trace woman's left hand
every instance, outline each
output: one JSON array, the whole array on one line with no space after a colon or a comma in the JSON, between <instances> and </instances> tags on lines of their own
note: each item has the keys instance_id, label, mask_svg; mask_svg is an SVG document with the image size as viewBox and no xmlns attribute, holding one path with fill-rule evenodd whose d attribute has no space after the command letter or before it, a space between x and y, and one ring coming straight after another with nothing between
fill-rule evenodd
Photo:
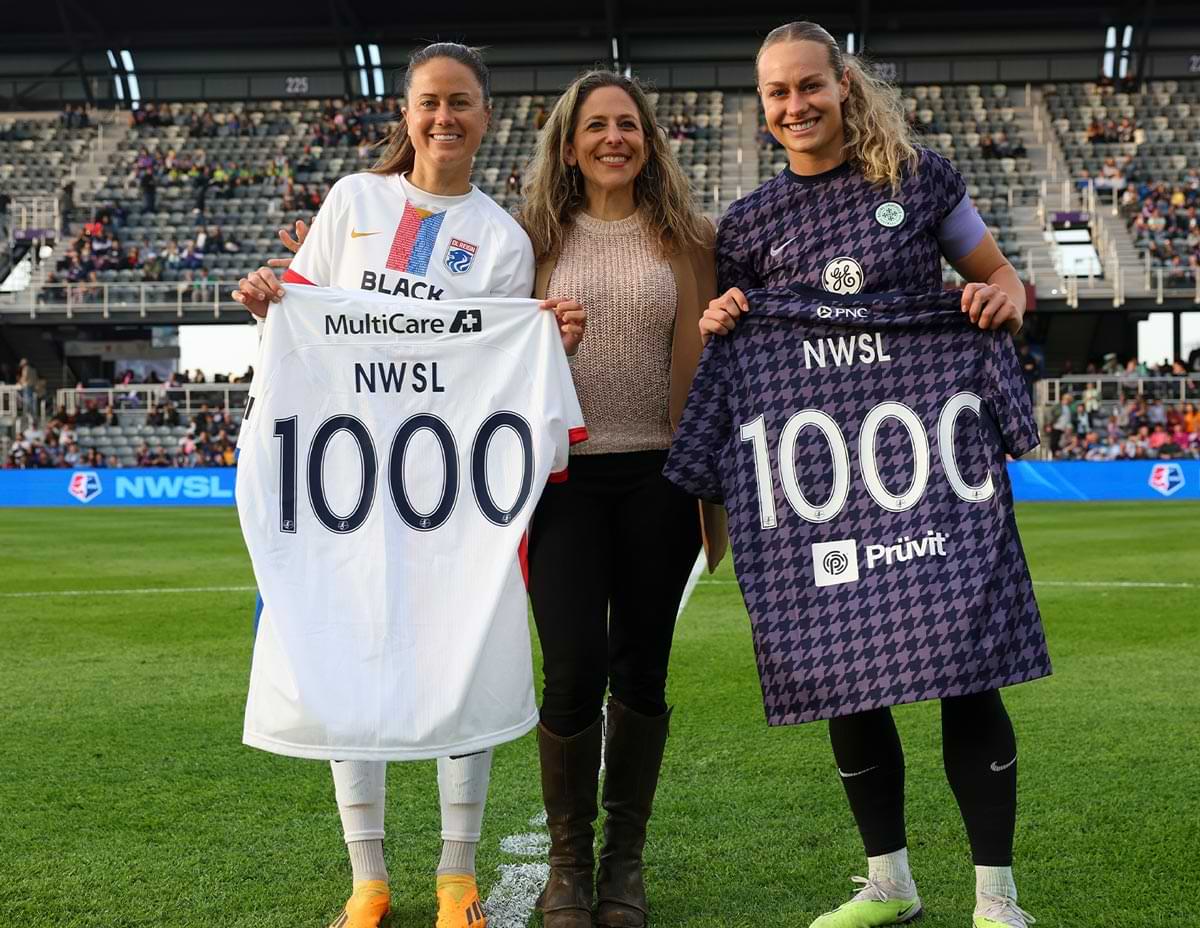
<instances>
[{"instance_id":1,"label":"woman's left hand","mask_svg":"<svg viewBox=\"0 0 1200 928\"><path fill-rule=\"evenodd\" d=\"M1024 313L998 285L973 282L964 287L961 305L962 311L969 314L972 323L986 330L996 330L1002 327L1012 334L1016 334L1021 327Z\"/></svg>"},{"instance_id":2,"label":"woman's left hand","mask_svg":"<svg viewBox=\"0 0 1200 928\"><path fill-rule=\"evenodd\" d=\"M586 331L586 311L578 301L563 299L546 299L540 304L540 308L554 312L559 326L563 346L567 356L574 356Z\"/></svg>"}]
</instances>

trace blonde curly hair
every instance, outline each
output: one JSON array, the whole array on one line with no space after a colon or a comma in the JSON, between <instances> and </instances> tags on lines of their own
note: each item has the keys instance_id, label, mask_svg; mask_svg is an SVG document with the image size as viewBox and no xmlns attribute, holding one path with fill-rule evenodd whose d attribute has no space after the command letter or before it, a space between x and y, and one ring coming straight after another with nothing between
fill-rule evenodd
<instances>
[{"instance_id":1,"label":"blonde curly hair","mask_svg":"<svg viewBox=\"0 0 1200 928\"><path fill-rule=\"evenodd\" d=\"M811 41L824 46L828 54L830 65L838 82L849 73L849 96L842 106L845 153L869 182L888 185L897 190L905 172L916 171L919 158L912 131L906 120L902 100L896 88L875 75L874 70L864 58L844 52L831 34L818 24L800 20L777 27L766 36L756 56L756 69L765 49L782 42Z\"/></svg>"}]
</instances>

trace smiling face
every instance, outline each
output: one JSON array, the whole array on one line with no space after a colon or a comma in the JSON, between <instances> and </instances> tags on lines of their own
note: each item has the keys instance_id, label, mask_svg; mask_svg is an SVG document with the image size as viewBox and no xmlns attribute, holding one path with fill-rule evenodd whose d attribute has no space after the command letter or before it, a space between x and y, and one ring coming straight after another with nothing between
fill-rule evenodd
<instances>
[{"instance_id":1,"label":"smiling face","mask_svg":"<svg viewBox=\"0 0 1200 928\"><path fill-rule=\"evenodd\" d=\"M415 150L418 167L425 166L440 173L457 168L465 169L469 173L471 162L479 147L490 117L490 105L484 101L482 87L470 68L450 58L432 58L421 65L413 73L406 104L402 109L407 122L409 137Z\"/></svg>"},{"instance_id":2,"label":"smiling face","mask_svg":"<svg viewBox=\"0 0 1200 928\"><path fill-rule=\"evenodd\" d=\"M787 151L790 165L798 174L813 174L835 167L844 160L842 106L849 94L849 73L845 72L839 81L830 63L828 50L819 43L810 41L782 41L769 46L761 54L757 66L758 89L769 131Z\"/></svg>"},{"instance_id":3,"label":"smiling face","mask_svg":"<svg viewBox=\"0 0 1200 928\"><path fill-rule=\"evenodd\" d=\"M625 90L614 86L602 86L591 92L579 107L571 139L565 147L564 156L567 164L579 167L587 187L610 194L625 189L631 190L646 161L646 142L645 131L634 100Z\"/></svg>"}]
</instances>

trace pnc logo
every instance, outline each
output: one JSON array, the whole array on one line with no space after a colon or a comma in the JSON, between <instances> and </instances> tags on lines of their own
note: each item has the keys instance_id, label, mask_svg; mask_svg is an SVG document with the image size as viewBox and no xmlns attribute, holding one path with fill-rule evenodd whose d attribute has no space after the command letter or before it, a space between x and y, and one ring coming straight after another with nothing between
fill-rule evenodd
<instances>
[{"instance_id":1,"label":"pnc logo","mask_svg":"<svg viewBox=\"0 0 1200 928\"><path fill-rule=\"evenodd\" d=\"M833 307L825 305L820 305L817 309L817 314L819 318L826 319L863 319L869 316L869 310L864 307Z\"/></svg>"}]
</instances>

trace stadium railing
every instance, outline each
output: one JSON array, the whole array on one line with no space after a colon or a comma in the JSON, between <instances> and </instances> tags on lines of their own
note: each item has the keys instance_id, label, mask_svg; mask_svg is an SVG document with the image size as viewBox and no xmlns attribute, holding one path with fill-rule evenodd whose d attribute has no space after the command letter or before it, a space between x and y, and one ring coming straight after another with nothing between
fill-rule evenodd
<instances>
[{"instance_id":1,"label":"stadium railing","mask_svg":"<svg viewBox=\"0 0 1200 928\"><path fill-rule=\"evenodd\" d=\"M229 293L237 287L236 279L227 281L217 280L158 282L125 282L111 283L89 282L40 284L19 292L0 294L0 318L5 314L24 314L32 318L48 315L71 318L91 316L107 319L113 311L125 314L136 312L141 316L171 312L181 318L201 310L220 318L222 309L235 310L238 317L244 317L245 313L229 299Z\"/></svg>"},{"instance_id":2,"label":"stadium railing","mask_svg":"<svg viewBox=\"0 0 1200 928\"><path fill-rule=\"evenodd\" d=\"M14 422L18 412L20 388L14 385L0 385L0 426L10 425Z\"/></svg>"},{"instance_id":3,"label":"stadium railing","mask_svg":"<svg viewBox=\"0 0 1200 928\"><path fill-rule=\"evenodd\" d=\"M213 407L219 405L238 415L244 408L250 387L249 383L206 382L174 385L162 384L131 384L102 388L61 389L56 392L56 408L65 408L69 414L76 414L86 408L91 400L101 409L110 404L117 413L146 413L160 403L173 402L181 417L186 417L199 410L201 403Z\"/></svg>"},{"instance_id":4,"label":"stadium railing","mask_svg":"<svg viewBox=\"0 0 1200 928\"><path fill-rule=\"evenodd\" d=\"M1200 403L1200 375L1188 376L1131 377L1119 375L1079 375L1039 380L1036 384L1037 391L1036 400L1039 406L1057 405L1066 394L1081 401L1095 400L1103 404L1121 403L1137 399L1154 399L1171 403Z\"/></svg>"}]
</instances>

